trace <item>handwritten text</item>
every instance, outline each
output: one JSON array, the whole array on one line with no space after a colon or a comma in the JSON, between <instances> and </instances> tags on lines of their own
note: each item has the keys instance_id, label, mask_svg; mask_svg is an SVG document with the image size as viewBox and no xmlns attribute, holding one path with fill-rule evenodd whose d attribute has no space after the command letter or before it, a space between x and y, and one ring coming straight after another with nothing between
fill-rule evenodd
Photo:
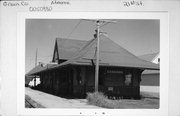
<instances>
[{"instance_id":1,"label":"handwritten text","mask_svg":"<svg viewBox=\"0 0 180 116\"><path fill-rule=\"evenodd\" d=\"M136 1L132 0L134 1L124 1L123 4L125 7L136 6L143 6L143 5L142 1Z\"/></svg>"}]
</instances>

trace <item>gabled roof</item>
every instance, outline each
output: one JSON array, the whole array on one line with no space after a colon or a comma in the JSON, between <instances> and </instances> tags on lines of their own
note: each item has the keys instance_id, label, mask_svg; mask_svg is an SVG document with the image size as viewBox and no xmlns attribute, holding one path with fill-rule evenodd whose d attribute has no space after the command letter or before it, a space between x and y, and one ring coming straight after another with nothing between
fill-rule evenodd
<instances>
[{"instance_id":1,"label":"gabled roof","mask_svg":"<svg viewBox=\"0 0 180 116\"><path fill-rule=\"evenodd\" d=\"M101 34L100 39L100 52L99 59L100 57L99 65L102 66L111 66L124 67L139 68L144 69L159 70L159 65L155 64L145 60L143 60L137 57L122 47L105 36ZM96 45L97 39L90 39L92 40L85 42L87 41L75 40L69 40L59 39L57 43L58 43L59 56L61 57L68 58L70 59L60 64L56 65L49 66L48 70L49 69L51 69L61 67L68 65L92 65L96 63ZM39 67L35 67L34 71L30 71L30 74L34 74L31 72L37 72L35 73L42 71L47 70L47 68L48 67L39 69ZM66 57L66 55L63 55L63 53L70 54L71 57ZM61 40L64 43L60 43ZM70 43L70 41L72 42L73 41L73 43ZM70 46L72 45L73 47ZM67 47L67 51L66 49Z\"/></svg>"},{"instance_id":2,"label":"gabled roof","mask_svg":"<svg viewBox=\"0 0 180 116\"><path fill-rule=\"evenodd\" d=\"M143 60L137 57L122 47L105 36L101 34L100 39L100 53L99 58L100 56L100 62L99 60L100 65L111 66L130 67L148 69L159 69L159 65L154 64L150 62ZM92 65L91 59L92 60L96 58L96 45L97 39L93 39L89 41L78 51L77 51L73 57L67 61L59 65L59 66L68 65L66 64L83 65ZM95 63L95 60L94 61Z\"/></svg>"},{"instance_id":3,"label":"gabled roof","mask_svg":"<svg viewBox=\"0 0 180 116\"><path fill-rule=\"evenodd\" d=\"M87 41L81 40L77 40L62 38L56 38L56 42L58 51L59 59L68 59L72 58L72 57L76 51L77 53L78 49L79 51L81 47L85 45Z\"/></svg>"},{"instance_id":4,"label":"gabled roof","mask_svg":"<svg viewBox=\"0 0 180 116\"><path fill-rule=\"evenodd\" d=\"M158 54L159 56L159 52L155 53L141 55L138 57L140 58L147 61L151 61L150 62L154 60L157 56Z\"/></svg>"}]
</instances>

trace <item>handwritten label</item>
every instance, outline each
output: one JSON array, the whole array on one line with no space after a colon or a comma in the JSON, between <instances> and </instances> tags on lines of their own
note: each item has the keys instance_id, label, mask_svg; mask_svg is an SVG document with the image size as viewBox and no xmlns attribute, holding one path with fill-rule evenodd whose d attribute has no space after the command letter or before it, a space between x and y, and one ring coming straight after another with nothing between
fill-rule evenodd
<instances>
[{"instance_id":1,"label":"handwritten label","mask_svg":"<svg viewBox=\"0 0 180 116\"><path fill-rule=\"evenodd\" d=\"M123 2L123 6L127 7L134 6L144 6L144 5L142 1L136 1L132 0L134 1L125 1Z\"/></svg>"},{"instance_id":2,"label":"handwritten label","mask_svg":"<svg viewBox=\"0 0 180 116\"><path fill-rule=\"evenodd\" d=\"M18 7L22 6L24 7L28 7L30 12L49 12L53 10L53 7L65 5L65 6L70 5L72 4L68 1L62 0L54 0L47 2L49 4L45 5L41 6L42 5L38 6L39 5L34 6L28 3L32 3L28 1L5 1L2 3L4 7ZM135 6L137 7L144 6L143 2L141 1L132 0L130 1L121 1L123 7L128 7Z\"/></svg>"},{"instance_id":3,"label":"handwritten label","mask_svg":"<svg viewBox=\"0 0 180 116\"><path fill-rule=\"evenodd\" d=\"M52 6L39 6L37 7L29 7L29 11L32 12L48 12L52 11L53 7L52 9Z\"/></svg>"},{"instance_id":4,"label":"handwritten label","mask_svg":"<svg viewBox=\"0 0 180 116\"><path fill-rule=\"evenodd\" d=\"M3 1L3 6L4 6L8 7L7 6L11 7L20 6L28 6L29 4L29 3L25 1L17 2L11 2L5 1L4 3Z\"/></svg>"},{"instance_id":5,"label":"handwritten label","mask_svg":"<svg viewBox=\"0 0 180 116\"><path fill-rule=\"evenodd\" d=\"M51 5L70 5L70 2L68 1L61 1L53 0L52 2L51 0Z\"/></svg>"}]
</instances>

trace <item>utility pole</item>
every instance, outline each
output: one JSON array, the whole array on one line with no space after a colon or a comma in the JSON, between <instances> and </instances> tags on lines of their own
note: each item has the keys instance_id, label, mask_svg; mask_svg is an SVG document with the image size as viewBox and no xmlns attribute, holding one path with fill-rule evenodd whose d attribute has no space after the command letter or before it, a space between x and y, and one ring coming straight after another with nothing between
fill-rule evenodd
<instances>
[{"instance_id":1,"label":"utility pole","mask_svg":"<svg viewBox=\"0 0 180 116\"><path fill-rule=\"evenodd\" d=\"M98 88L99 78L99 40L100 42L99 37L99 32L100 28L99 30L100 26L100 21L98 20L96 21L97 33L97 40L96 51L97 49L96 54L96 62L95 75L95 92L98 92Z\"/></svg>"},{"instance_id":2,"label":"utility pole","mask_svg":"<svg viewBox=\"0 0 180 116\"><path fill-rule=\"evenodd\" d=\"M35 68L37 65L37 57L38 49L36 48L35 61Z\"/></svg>"},{"instance_id":3,"label":"utility pole","mask_svg":"<svg viewBox=\"0 0 180 116\"><path fill-rule=\"evenodd\" d=\"M97 34L96 39L97 37L96 51L97 49L96 54L96 60L95 75L95 92L98 92L98 86L99 84L98 85L99 81L99 49L100 39L99 41L100 38L99 37L100 33L99 35L100 31L100 28L105 25L109 23L114 23L117 21L109 20L103 20L95 19L97 20L93 19L83 19L87 21L92 21L96 23L96 29L97 33L95 34Z\"/></svg>"},{"instance_id":4,"label":"utility pole","mask_svg":"<svg viewBox=\"0 0 180 116\"><path fill-rule=\"evenodd\" d=\"M38 49L36 48L35 61L35 68L37 65L37 57ZM36 85L36 76L35 74L34 83L34 88Z\"/></svg>"}]
</instances>

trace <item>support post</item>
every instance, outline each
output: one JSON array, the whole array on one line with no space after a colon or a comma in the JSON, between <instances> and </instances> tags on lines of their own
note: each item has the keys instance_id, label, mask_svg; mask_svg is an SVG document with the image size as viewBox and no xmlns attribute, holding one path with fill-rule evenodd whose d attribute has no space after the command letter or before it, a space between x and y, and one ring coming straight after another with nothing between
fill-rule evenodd
<instances>
[{"instance_id":1,"label":"support post","mask_svg":"<svg viewBox=\"0 0 180 116\"><path fill-rule=\"evenodd\" d=\"M98 92L98 85L99 81L98 83L99 79L99 32L100 22L98 19L96 23L97 29L97 40L96 51L97 49L96 56L96 62L95 75L95 92Z\"/></svg>"}]
</instances>

